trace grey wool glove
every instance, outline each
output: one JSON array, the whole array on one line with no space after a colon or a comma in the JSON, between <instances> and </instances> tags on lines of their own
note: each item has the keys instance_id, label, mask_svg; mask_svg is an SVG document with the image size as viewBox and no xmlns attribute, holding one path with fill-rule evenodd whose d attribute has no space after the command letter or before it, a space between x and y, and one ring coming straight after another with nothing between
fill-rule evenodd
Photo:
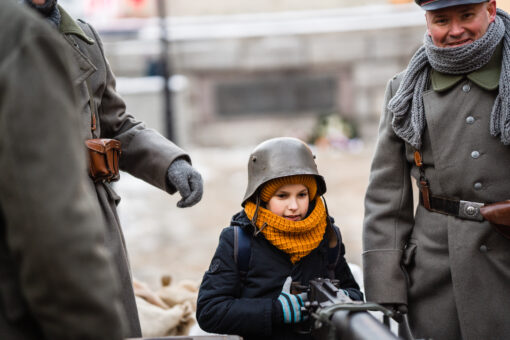
<instances>
[{"instance_id":1,"label":"grey wool glove","mask_svg":"<svg viewBox=\"0 0 510 340\"><path fill-rule=\"evenodd\" d=\"M184 159L177 159L172 162L167 172L167 176L168 182L178 190L182 198L177 204L177 207L181 208L193 206L201 200L203 193L203 183L201 175Z\"/></svg>"}]
</instances>

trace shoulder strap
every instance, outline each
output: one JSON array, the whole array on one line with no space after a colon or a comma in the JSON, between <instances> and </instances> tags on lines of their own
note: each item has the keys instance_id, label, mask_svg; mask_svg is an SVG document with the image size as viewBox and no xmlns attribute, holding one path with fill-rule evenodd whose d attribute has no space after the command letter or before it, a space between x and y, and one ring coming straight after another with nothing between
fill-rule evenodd
<instances>
[{"instance_id":1,"label":"shoulder strap","mask_svg":"<svg viewBox=\"0 0 510 340\"><path fill-rule=\"evenodd\" d=\"M332 218L330 216L325 198L322 197L324 204L326 212L327 230L327 250L328 267L327 265L328 273L328 277L333 280L335 277L335 269L340 258L341 254L342 238L339 229L334 226ZM329 248L329 242L332 238L336 238L337 244L334 248Z\"/></svg>"},{"instance_id":2,"label":"shoulder strap","mask_svg":"<svg viewBox=\"0 0 510 340\"><path fill-rule=\"evenodd\" d=\"M234 259L240 274L242 282L245 280L249 267L249 263L251 255L251 238L248 233L238 226L234 226Z\"/></svg>"},{"instance_id":3,"label":"shoulder strap","mask_svg":"<svg viewBox=\"0 0 510 340\"><path fill-rule=\"evenodd\" d=\"M340 251L342 243L342 239L338 229L336 228L331 224L330 225L331 228L334 232L334 234L337 239L337 245L333 248L328 247L327 257L328 259L328 275L330 279L335 279L335 269L338 263L340 257L341 251Z\"/></svg>"}]
</instances>

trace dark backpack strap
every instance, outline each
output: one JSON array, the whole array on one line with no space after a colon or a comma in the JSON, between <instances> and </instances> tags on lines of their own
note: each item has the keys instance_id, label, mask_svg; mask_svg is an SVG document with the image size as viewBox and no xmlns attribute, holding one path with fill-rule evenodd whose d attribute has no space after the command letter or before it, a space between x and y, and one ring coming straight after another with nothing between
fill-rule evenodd
<instances>
[{"instance_id":1,"label":"dark backpack strap","mask_svg":"<svg viewBox=\"0 0 510 340\"><path fill-rule=\"evenodd\" d=\"M238 226L234 226L234 259L236 264L242 281L245 281L249 267L249 263L251 255L251 238L248 233Z\"/></svg>"},{"instance_id":2,"label":"dark backpack strap","mask_svg":"<svg viewBox=\"0 0 510 340\"><path fill-rule=\"evenodd\" d=\"M334 232L335 237L336 236L337 240L337 244L334 248L330 248L328 243L328 250L327 254L328 262L328 276L331 280L335 279L335 269L337 265L340 258L341 251L340 251L342 243L342 239L338 229L331 224L329 224L329 226Z\"/></svg>"}]
</instances>

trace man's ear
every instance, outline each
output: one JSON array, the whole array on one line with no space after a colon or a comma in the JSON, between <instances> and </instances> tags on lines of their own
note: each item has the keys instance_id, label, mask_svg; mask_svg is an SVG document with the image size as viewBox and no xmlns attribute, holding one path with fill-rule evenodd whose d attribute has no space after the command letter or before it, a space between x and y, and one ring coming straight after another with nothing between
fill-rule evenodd
<instances>
[{"instance_id":1,"label":"man's ear","mask_svg":"<svg viewBox=\"0 0 510 340\"><path fill-rule=\"evenodd\" d=\"M490 0L487 5L487 9L489 17L489 21L490 23L494 22L497 14L497 9L496 0Z\"/></svg>"}]
</instances>

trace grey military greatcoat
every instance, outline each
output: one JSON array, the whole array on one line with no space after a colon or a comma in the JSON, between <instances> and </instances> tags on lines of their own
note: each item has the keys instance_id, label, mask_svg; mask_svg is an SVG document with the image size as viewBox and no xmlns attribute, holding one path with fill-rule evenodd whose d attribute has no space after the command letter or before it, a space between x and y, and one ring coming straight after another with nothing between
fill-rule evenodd
<instances>
[{"instance_id":1,"label":"grey military greatcoat","mask_svg":"<svg viewBox=\"0 0 510 340\"><path fill-rule=\"evenodd\" d=\"M66 57L70 51L65 41L45 22L32 11L10 0L1 0L0 5L0 20L3 24L0 33L0 155L0 340L67 340L72 339L121 340L124 334L119 282L110 257L104 246L104 224L95 194L87 184L85 154L79 134L78 118L74 90Z\"/></svg>"},{"instance_id":2,"label":"grey military greatcoat","mask_svg":"<svg viewBox=\"0 0 510 340\"><path fill-rule=\"evenodd\" d=\"M508 313L510 309L510 241L499 234L487 221L477 222L428 211L420 203L414 213L412 177L419 178L419 172L413 160L414 149L395 134L391 126L392 114L385 109L382 116L378 140L365 201L364 242L363 262L367 300L383 303L408 304L410 321L416 337L438 340L455 339L475 340L482 339L510 339L510 325ZM489 133L490 112L498 91L499 63L493 59L487 66L467 76L450 77L436 73L432 76L431 88L423 94L427 127L424 135L422 153L426 176L429 180L432 195L484 203L510 199L510 149ZM384 108L397 91L402 75L389 81Z\"/></svg>"},{"instance_id":3,"label":"grey military greatcoat","mask_svg":"<svg viewBox=\"0 0 510 340\"><path fill-rule=\"evenodd\" d=\"M184 151L152 129L146 128L144 124L126 112L125 103L115 90L115 79L106 59L101 41L96 31L89 25L81 21L76 22L60 7L62 18L59 29L74 50L74 77L78 90L83 133L84 139L95 138L113 138L119 140L122 145L120 169L170 193L174 193L177 190L166 182L167 169L174 160L179 157L189 158ZM112 251L123 286L123 301L131 326L130 337L140 336L140 328L131 281L131 276L124 238L116 210L116 206L120 199L109 183L95 183L95 189L108 226L106 242L108 248ZM97 121L95 131L91 131L93 120Z\"/></svg>"}]
</instances>

